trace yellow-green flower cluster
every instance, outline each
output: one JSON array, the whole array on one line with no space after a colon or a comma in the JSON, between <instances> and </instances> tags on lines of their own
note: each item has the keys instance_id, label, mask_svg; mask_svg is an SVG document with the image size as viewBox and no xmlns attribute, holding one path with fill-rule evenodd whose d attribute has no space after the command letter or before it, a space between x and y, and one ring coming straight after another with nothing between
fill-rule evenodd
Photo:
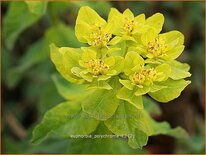
<instances>
[{"instance_id":1,"label":"yellow-green flower cluster","mask_svg":"<svg viewBox=\"0 0 206 155\"><path fill-rule=\"evenodd\" d=\"M113 78L118 78L122 86L117 92L117 97L118 99L127 101L139 109L143 108L143 106L139 99L143 95L148 93L153 98L161 102L167 102L179 96L181 92L190 82L183 79L190 76L189 69L189 65L181 63L175 60L181 54L184 49L184 37L182 33L178 31L172 31L164 33L161 33L164 21L164 17L161 13L157 13L147 18L142 14L136 16L127 8L122 14L116 9L112 8L108 16L107 21L99 16L94 10L86 6L80 8L76 22L75 29L76 36L79 41L88 45L85 47L77 48L63 47L59 48L52 44L51 46L51 58L57 69L62 75L67 80L74 83L85 84L94 88L105 89L107 90L112 89L111 84Z\"/></svg>"}]
</instances>

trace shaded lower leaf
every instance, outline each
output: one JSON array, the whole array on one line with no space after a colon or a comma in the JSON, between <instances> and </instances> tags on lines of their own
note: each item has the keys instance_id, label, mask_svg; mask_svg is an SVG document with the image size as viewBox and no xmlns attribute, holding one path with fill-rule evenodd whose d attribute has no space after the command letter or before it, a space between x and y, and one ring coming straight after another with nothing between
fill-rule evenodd
<instances>
[{"instance_id":1,"label":"shaded lower leaf","mask_svg":"<svg viewBox=\"0 0 206 155\"><path fill-rule=\"evenodd\" d=\"M143 131L136 129L135 130L134 134L132 138L129 138L128 143L132 148L141 148L146 145L148 140L148 136Z\"/></svg>"},{"instance_id":2,"label":"shaded lower leaf","mask_svg":"<svg viewBox=\"0 0 206 155\"><path fill-rule=\"evenodd\" d=\"M134 90L130 90L124 87L122 87L119 91L117 95L117 98L124 100L128 102L134 106L138 109L143 109L142 96L136 96L135 93L135 88Z\"/></svg>"},{"instance_id":3,"label":"shaded lower leaf","mask_svg":"<svg viewBox=\"0 0 206 155\"><path fill-rule=\"evenodd\" d=\"M115 79L111 79L110 83L109 83L113 89L111 90L103 90L99 89L95 90L90 94L88 96L84 101L82 105L83 110L88 113L91 117L94 117L99 120L105 120L112 116L116 110L119 104L119 100L116 97L117 90L121 87L117 78L113 78Z\"/></svg>"},{"instance_id":4,"label":"shaded lower leaf","mask_svg":"<svg viewBox=\"0 0 206 155\"><path fill-rule=\"evenodd\" d=\"M147 111L152 114L160 115L162 112L160 108L156 102L147 96L143 96L143 101L144 107L146 110Z\"/></svg>"},{"instance_id":5,"label":"shaded lower leaf","mask_svg":"<svg viewBox=\"0 0 206 155\"><path fill-rule=\"evenodd\" d=\"M83 97L87 95L87 87L84 85L74 84L69 82L64 79L59 75L58 74L54 74L52 77L53 80L59 93L63 98L64 96L64 99L71 100L75 100Z\"/></svg>"},{"instance_id":6,"label":"shaded lower leaf","mask_svg":"<svg viewBox=\"0 0 206 155\"><path fill-rule=\"evenodd\" d=\"M171 128L171 127L168 122L157 122L151 118L148 114L145 113L145 117L148 117L148 122L151 128L152 129L150 133L147 134L150 136L154 136L160 134L171 136L175 138L187 139L189 137L187 132L182 128L181 127Z\"/></svg>"},{"instance_id":7,"label":"shaded lower leaf","mask_svg":"<svg viewBox=\"0 0 206 155\"><path fill-rule=\"evenodd\" d=\"M179 127L172 129L168 123L166 122L157 122L154 120L152 118L146 111L142 109L140 110L137 109L127 102L123 101L122 100L118 108L115 113L112 117L105 121L105 124L108 128L110 130L115 134L118 135L123 135L128 136L128 144L133 148L141 148L145 145L147 144L147 140L149 136L154 136L160 134L162 134L170 136L177 138L188 138L188 134L187 133L183 128Z\"/></svg>"},{"instance_id":8,"label":"shaded lower leaf","mask_svg":"<svg viewBox=\"0 0 206 155\"><path fill-rule=\"evenodd\" d=\"M133 106L127 102L123 101L122 100L118 108L115 113L112 117L105 121L105 124L114 134L119 135L128 136L128 144L133 148L141 148L145 145L146 145L148 138L145 131L148 130L149 126L147 126L147 122L146 122L141 118L144 117L142 110L138 110Z\"/></svg>"},{"instance_id":9,"label":"shaded lower leaf","mask_svg":"<svg viewBox=\"0 0 206 155\"><path fill-rule=\"evenodd\" d=\"M74 134L81 134L85 135L90 133L94 131L98 125L99 121L96 120L87 116L87 114L82 111L79 103L65 102L58 105L47 112L44 117L42 121L39 125L37 125L33 132L32 142L34 143L38 143L40 142L44 139L51 134L59 135L59 136L63 137L67 137Z\"/></svg>"},{"instance_id":10,"label":"shaded lower leaf","mask_svg":"<svg viewBox=\"0 0 206 155\"><path fill-rule=\"evenodd\" d=\"M105 123L100 123L95 131L90 136L94 138L76 138L70 139L70 142L68 148L68 153L75 153L88 154L86 153L98 154L102 153L107 154L112 154L110 153L117 154L122 153L126 154L131 153L147 153L143 150L135 150L131 148L127 145L127 142L123 139L117 138L113 138L116 136L111 133L104 124Z\"/></svg>"}]
</instances>

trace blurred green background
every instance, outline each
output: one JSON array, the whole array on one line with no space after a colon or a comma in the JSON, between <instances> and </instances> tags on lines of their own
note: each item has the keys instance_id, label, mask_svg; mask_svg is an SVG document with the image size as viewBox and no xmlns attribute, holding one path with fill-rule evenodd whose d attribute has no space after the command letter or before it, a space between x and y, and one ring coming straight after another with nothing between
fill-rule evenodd
<instances>
[{"instance_id":1,"label":"blurred green background","mask_svg":"<svg viewBox=\"0 0 206 155\"><path fill-rule=\"evenodd\" d=\"M205 66L204 53L205 49L204 42L205 31L204 2L111 2L44 2L40 5L28 6L27 3L23 2L2 2L1 7L2 31L1 58L2 74L1 78L2 96L2 152L5 153L197 153L204 153L204 139L205 141L204 128L204 77ZM142 151L134 150L128 147L125 141L107 139L95 140L60 139L57 137L52 137L37 146L30 143L31 133L35 125L41 120L44 113L49 109L64 100L58 93L54 83L55 79L51 76L56 73L54 66L50 61L48 45L52 42L59 46L64 46L79 47L83 45L78 42L74 34L74 27L79 7L86 5L96 10L100 15L106 19L109 11L112 6L122 12L129 7L135 15L143 13L148 17L157 12L163 13L165 17L165 23L162 32L173 30L180 30L185 36L185 50L178 60L190 63L192 76L190 79L193 82L185 89L180 97L166 104L159 104L164 113L160 116L154 116L158 121L166 120L170 123L172 127L181 126L187 130L191 137L191 140L178 140L165 136L160 136L150 137L148 144Z\"/></svg>"}]
</instances>

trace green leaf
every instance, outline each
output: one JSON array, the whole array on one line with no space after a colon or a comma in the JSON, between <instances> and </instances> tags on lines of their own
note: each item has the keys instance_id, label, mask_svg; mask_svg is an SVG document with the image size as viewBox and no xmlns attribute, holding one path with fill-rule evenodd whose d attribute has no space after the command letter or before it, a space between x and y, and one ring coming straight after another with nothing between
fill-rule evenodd
<instances>
[{"instance_id":1,"label":"green leaf","mask_svg":"<svg viewBox=\"0 0 206 155\"><path fill-rule=\"evenodd\" d=\"M45 13L46 12L47 4L49 2L45 1L44 2L38 1L25 1L27 4L29 8L30 12L35 13L33 14L41 15Z\"/></svg>"},{"instance_id":2,"label":"green leaf","mask_svg":"<svg viewBox=\"0 0 206 155\"><path fill-rule=\"evenodd\" d=\"M53 74L52 77L53 80L59 93L64 99L69 100L73 100L73 101L78 99L81 98L85 97L87 94L87 87L84 85L74 84L69 82L64 79L59 75L57 74Z\"/></svg>"},{"instance_id":3,"label":"green leaf","mask_svg":"<svg viewBox=\"0 0 206 155\"><path fill-rule=\"evenodd\" d=\"M137 87L135 94L137 96L139 96L144 95L150 91L150 87L146 86L141 87L143 88Z\"/></svg>"},{"instance_id":4,"label":"green leaf","mask_svg":"<svg viewBox=\"0 0 206 155\"><path fill-rule=\"evenodd\" d=\"M31 98L31 100L34 100L34 102L35 106L37 103L38 114L39 118L42 118L45 113L46 112L53 107L57 105L57 103L60 103L64 101L64 100L59 94L52 79L49 78L44 84L40 83L37 85L32 84L34 83L29 83L30 85L27 84L27 87L29 88L26 88L25 93L28 93L24 96L30 96L26 98ZM38 102L35 101L36 97L37 99L38 97ZM39 90L39 87L42 86L42 89ZM36 95L35 93L36 91ZM30 97L31 96L33 97Z\"/></svg>"},{"instance_id":5,"label":"green leaf","mask_svg":"<svg viewBox=\"0 0 206 155\"><path fill-rule=\"evenodd\" d=\"M144 107L143 108L142 96L136 96L135 93L136 90L134 89L135 90L130 90L124 87L123 87L118 91L117 98L124 100L128 102L134 106L138 109L143 109Z\"/></svg>"},{"instance_id":6,"label":"green leaf","mask_svg":"<svg viewBox=\"0 0 206 155\"><path fill-rule=\"evenodd\" d=\"M144 94L143 98L143 102L145 110L152 114L159 115L162 113L161 109L160 108L156 102L150 98L148 97L150 96L145 96Z\"/></svg>"},{"instance_id":7,"label":"green leaf","mask_svg":"<svg viewBox=\"0 0 206 155\"><path fill-rule=\"evenodd\" d=\"M82 105L83 110L89 114L90 116L95 118L99 120L105 120L112 116L116 110L119 104L119 100L116 97L117 90L121 87L120 86L118 79L114 78L116 79L111 79L109 84L114 88L111 90L104 90L98 89L93 92L85 99L83 104Z\"/></svg>"},{"instance_id":8,"label":"green leaf","mask_svg":"<svg viewBox=\"0 0 206 155\"><path fill-rule=\"evenodd\" d=\"M184 78L189 77L192 75L188 72L190 68L190 67L189 65L185 63L181 63L177 61L173 60L173 61L167 63L171 66L171 73L169 77L175 80L178 80Z\"/></svg>"},{"instance_id":9,"label":"green leaf","mask_svg":"<svg viewBox=\"0 0 206 155\"><path fill-rule=\"evenodd\" d=\"M68 153L72 153L72 154L76 153L87 154L118 154L122 153L120 154L126 153L124 154L133 153L143 153L146 151L142 150L135 150L129 147L124 139L118 138L112 138L115 137L110 130L108 130L104 123L100 123L95 131L95 132L92 133L92 137L96 137L94 138L90 138L78 139L70 140L70 145L68 146L69 150ZM103 138L100 137L103 136Z\"/></svg>"},{"instance_id":10,"label":"green leaf","mask_svg":"<svg viewBox=\"0 0 206 155\"><path fill-rule=\"evenodd\" d=\"M112 117L105 121L105 125L107 126L109 130L111 130L114 134L122 136L128 136L128 144L133 148L142 148L147 143L148 137L144 131L146 123L142 120L142 114L141 110L138 110L133 106L122 100L118 108L115 113ZM139 123L139 127L138 125Z\"/></svg>"},{"instance_id":11,"label":"green leaf","mask_svg":"<svg viewBox=\"0 0 206 155\"><path fill-rule=\"evenodd\" d=\"M172 129L168 123L166 122L158 122L154 121L150 115L144 110L143 109L139 110L134 107L126 102L122 100L118 108L115 113L112 117L105 121L105 124L114 134L119 135L130 135L128 138L128 144L133 148L140 148L145 145L146 145L148 136L152 136L160 134L168 135L177 138L188 138L188 135L185 130L179 127L175 128ZM137 130L140 133L136 133Z\"/></svg>"},{"instance_id":12,"label":"green leaf","mask_svg":"<svg viewBox=\"0 0 206 155\"><path fill-rule=\"evenodd\" d=\"M120 83L128 89L131 90L133 90L134 86L130 80L121 80L120 78L119 82L120 80Z\"/></svg>"},{"instance_id":13,"label":"green leaf","mask_svg":"<svg viewBox=\"0 0 206 155\"><path fill-rule=\"evenodd\" d=\"M176 138L185 139L189 138L189 136L187 132L182 128L181 127L177 127L172 129L169 124L168 122L157 122L155 121L150 118L150 125L152 128L152 133L150 135L152 136L160 134L166 135Z\"/></svg>"},{"instance_id":14,"label":"green leaf","mask_svg":"<svg viewBox=\"0 0 206 155\"><path fill-rule=\"evenodd\" d=\"M115 45L121 42L122 41L122 37L116 36L113 38L112 38L108 44L111 45Z\"/></svg>"},{"instance_id":15,"label":"green leaf","mask_svg":"<svg viewBox=\"0 0 206 155\"><path fill-rule=\"evenodd\" d=\"M83 46L83 44L79 42L78 41L76 38L75 33L73 28L69 26L64 24L65 23L58 23L58 24L51 27L47 30L45 36L49 44L53 43L57 45L59 47L69 47L67 46L74 47L78 47Z\"/></svg>"},{"instance_id":16,"label":"green leaf","mask_svg":"<svg viewBox=\"0 0 206 155\"><path fill-rule=\"evenodd\" d=\"M12 59L13 58L11 54L12 53L10 53L6 50L5 46L2 45L1 52L1 65L2 69L1 76L2 74L1 79L2 77L2 83L6 84L8 80L7 78L7 74L9 73L7 73L9 68L13 62Z\"/></svg>"},{"instance_id":17,"label":"green leaf","mask_svg":"<svg viewBox=\"0 0 206 155\"><path fill-rule=\"evenodd\" d=\"M182 128L181 127L171 128L168 122L158 122L154 120L153 119L147 112L148 111L142 110L140 110L142 115L141 116L142 122L144 122L147 127L144 131L146 132L148 136L153 136L161 134L171 136L175 138L179 138L186 139L188 138L188 135L186 131Z\"/></svg>"},{"instance_id":18,"label":"green leaf","mask_svg":"<svg viewBox=\"0 0 206 155\"><path fill-rule=\"evenodd\" d=\"M15 42L20 34L22 32L36 22L41 17L40 15L36 15L30 12L29 11L27 6L25 2L11 2L9 6L9 8L6 14L3 19L3 27L2 31L3 35L3 40L5 43L7 48L10 50L12 49L15 43Z\"/></svg>"},{"instance_id":19,"label":"green leaf","mask_svg":"<svg viewBox=\"0 0 206 155\"><path fill-rule=\"evenodd\" d=\"M136 129L135 130L134 134L132 138L129 138L128 144L133 148L135 149L136 148L140 148L141 150L143 146L147 144L148 138L148 137L143 131Z\"/></svg>"},{"instance_id":20,"label":"green leaf","mask_svg":"<svg viewBox=\"0 0 206 155\"><path fill-rule=\"evenodd\" d=\"M121 71L122 73L122 71L124 67L124 61L123 57L118 56L114 56L115 61L114 65L110 66L110 70L114 70L117 72L114 74L118 75Z\"/></svg>"},{"instance_id":21,"label":"green leaf","mask_svg":"<svg viewBox=\"0 0 206 155\"><path fill-rule=\"evenodd\" d=\"M24 75L26 71L27 71L32 67L37 64L42 62L49 58L49 49L46 41L44 40L46 39L41 39L31 45L27 51L25 52L26 54L22 56L18 65L17 66L17 67L12 68L8 71L7 78L7 82L8 86L12 88L15 87Z\"/></svg>"},{"instance_id":22,"label":"green leaf","mask_svg":"<svg viewBox=\"0 0 206 155\"><path fill-rule=\"evenodd\" d=\"M92 84L91 82L88 88L91 89L102 89L111 90L112 88L107 82L103 81L97 81L99 80L95 81L97 80L93 81Z\"/></svg>"},{"instance_id":23,"label":"green leaf","mask_svg":"<svg viewBox=\"0 0 206 155\"><path fill-rule=\"evenodd\" d=\"M158 83L158 85L167 86L167 88L164 88L158 91L154 92L150 92L149 95L156 100L160 102L168 102L178 97L187 85L191 83L190 81L180 80L175 80L177 81L170 79L167 80L163 82Z\"/></svg>"},{"instance_id":24,"label":"green leaf","mask_svg":"<svg viewBox=\"0 0 206 155\"><path fill-rule=\"evenodd\" d=\"M90 133L94 131L96 128L99 122L96 120L92 118L88 117L88 115L81 110L81 107L79 103L65 102L58 105L47 112L44 117L40 124L36 126L33 132L32 142L34 143L38 143L45 139L48 135L54 134L63 137L68 137L77 134L81 134L85 135Z\"/></svg>"}]
</instances>

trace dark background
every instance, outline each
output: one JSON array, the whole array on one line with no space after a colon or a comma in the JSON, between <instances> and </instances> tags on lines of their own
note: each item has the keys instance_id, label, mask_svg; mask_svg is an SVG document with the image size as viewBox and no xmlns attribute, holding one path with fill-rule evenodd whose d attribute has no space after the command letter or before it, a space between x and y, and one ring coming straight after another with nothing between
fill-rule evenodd
<instances>
[{"instance_id":1,"label":"dark background","mask_svg":"<svg viewBox=\"0 0 206 155\"><path fill-rule=\"evenodd\" d=\"M41 14L32 14L29 10L26 2L2 2L1 7L2 30L1 57L2 74L1 79L2 101L2 149L3 153L93 153L92 147L98 148L96 153L117 153L118 148L113 147L105 149L104 144L93 144L90 146L88 141L76 141L72 139L60 139L57 137L53 137L40 144L35 146L30 143L31 133L35 125L41 120L44 113L49 109L64 100L59 94L50 76L56 71L50 60L48 46L49 42L53 42L59 46L65 46L78 47L82 45L77 40L74 35L74 26L78 10L81 6L88 5L97 11L102 17L106 18L111 7L115 7L122 12L129 7L135 15L143 13L148 17L157 12L163 13L165 17L165 23L162 32L173 30L181 31L185 37L185 50L178 60L183 62L187 62L191 67L190 71L192 75L189 79L193 82L184 90L179 98L165 104L159 104L164 113L160 116L154 116L154 118L161 121L168 120L172 127L181 126L187 130L191 137L191 140L178 140L165 136L160 136L150 137L148 145L141 151L131 149L125 144L119 153L204 153L204 141L205 137L204 132L204 105L204 92L205 50L204 41L205 31L204 2L112 2L88 2L49 2L45 11Z\"/></svg>"}]
</instances>

